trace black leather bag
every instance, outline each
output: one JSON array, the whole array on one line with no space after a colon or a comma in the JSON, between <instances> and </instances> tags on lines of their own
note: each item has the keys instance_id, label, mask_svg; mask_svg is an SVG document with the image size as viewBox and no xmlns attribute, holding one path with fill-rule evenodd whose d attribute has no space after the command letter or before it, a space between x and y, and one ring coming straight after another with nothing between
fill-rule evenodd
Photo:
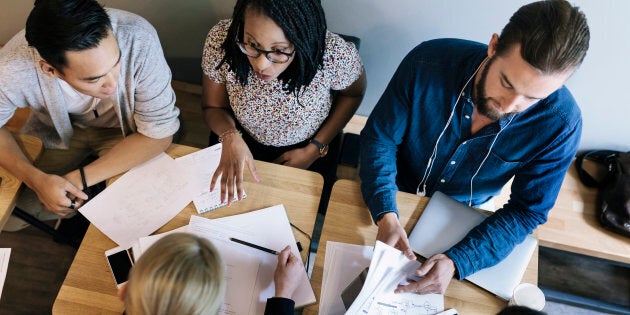
<instances>
[{"instance_id":1,"label":"black leather bag","mask_svg":"<svg viewBox=\"0 0 630 315\"><path fill-rule=\"evenodd\" d=\"M596 151L587 151L577 156L576 163L577 170L580 179L586 186L598 188L598 218L603 227L619 234L630 237L630 152L623 152L607 150L598 150ZM606 168L606 174L602 180L597 181L583 169L582 165L584 159L591 160L598 163Z\"/></svg>"}]
</instances>

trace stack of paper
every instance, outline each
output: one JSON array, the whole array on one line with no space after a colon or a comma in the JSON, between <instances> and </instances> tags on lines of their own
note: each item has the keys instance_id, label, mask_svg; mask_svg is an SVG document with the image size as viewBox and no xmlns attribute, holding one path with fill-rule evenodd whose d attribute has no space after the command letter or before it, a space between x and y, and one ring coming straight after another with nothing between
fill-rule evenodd
<instances>
[{"instance_id":1,"label":"stack of paper","mask_svg":"<svg viewBox=\"0 0 630 315\"><path fill-rule=\"evenodd\" d=\"M399 284L406 284L407 279L414 278L413 273L421 264L415 260L410 260L400 251L378 240L375 245L373 257L370 263L369 270L361 291L345 314L435 314L444 310L444 300L442 295L433 294L423 295L408 293L393 293Z\"/></svg>"},{"instance_id":2,"label":"stack of paper","mask_svg":"<svg viewBox=\"0 0 630 315\"><path fill-rule=\"evenodd\" d=\"M369 266L373 253L374 246L365 246L334 242L327 241L326 246L325 257L319 307L319 314L337 315L344 314L346 310L340 295L343 289L347 287L362 270Z\"/></svg>"}]
</instances>

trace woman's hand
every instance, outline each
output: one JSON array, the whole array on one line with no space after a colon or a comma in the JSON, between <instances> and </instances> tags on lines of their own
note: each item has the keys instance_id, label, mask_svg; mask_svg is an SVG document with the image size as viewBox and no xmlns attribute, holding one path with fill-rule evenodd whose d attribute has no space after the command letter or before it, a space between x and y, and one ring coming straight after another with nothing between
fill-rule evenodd
<instances>
[{"instance_id":1,"label":"woman's hand","mask_svg":"<svg viewBox=\"0 0 630 315\"><path fill-rule=\"evenodd\" d=\"M290 299L295 291L301 283L302 278L306 276L305 270L299 259L290 250L290 246L286 246L281 252L278 257L278 264L274 276L275 292L275 296Z\"/></svg>"},{"instance_id":2,"label":"woman's hand","mask_svg":"<svg viewBox=\"0 0 630 315\"><path fill-rule=\"evenodd\" d=\"M320 157L319 150L315 145L308 144L304 147L300 148L291 150L284 153L272 162L275 163L298 168L303 169L307 169Z\"/></svg>"},{"instance_id":3,"label":"woman's hand","mask_svg":"<svg viewBox=\"0 0 630 315\"><path fill-rule=\"evenodd\" d=\"M238 200L242 199L244 194L243 181L243 174L245 165L247 165L252 175L257 182L259 180L257 175L253 157L247 145L239 134L234 133L223 139L221 156L219 164L213 175L210 186L210 191L214 190L216 182L220 176L221 203L225 202L226 191L227 193L227 202L230 206L234 198L234 189L237 191Z\"/></svg>"}]
</instances>

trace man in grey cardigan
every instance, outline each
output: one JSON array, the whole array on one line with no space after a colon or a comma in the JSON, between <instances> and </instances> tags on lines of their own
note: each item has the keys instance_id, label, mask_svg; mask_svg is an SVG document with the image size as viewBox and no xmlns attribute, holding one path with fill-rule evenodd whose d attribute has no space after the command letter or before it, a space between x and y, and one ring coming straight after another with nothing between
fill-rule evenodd
<instances>
[{"instance_id":1,"label":"man in grey cardigan","mask_svg":"<svg viewBox=\"0 0 630 315\"><path fill-rule=\"evenodd\" d=\"M46 148L37 165L32 165L19 148L11 134L4 127L0 128L0 165L10 171L29 187L20 196L17 206L43 220L63 217L73 213L88 198L82 189L121 173L155 156L167 148L179 127L178 110L175 106L175 95L171 85L171 74L164 57L156 31L145 19L128 12L112 9L106 10L94 0L37 0L28 18L25 29L12 38L0 51L0 126L4 126L18 107L30 107L30 117L21 132L34 135L42 139ZM77 169L80 162L91 153L97 153L100 158L81 169ZM12 229L18 229L20 222L13 218Z\"/></svg>"}]
</instances>

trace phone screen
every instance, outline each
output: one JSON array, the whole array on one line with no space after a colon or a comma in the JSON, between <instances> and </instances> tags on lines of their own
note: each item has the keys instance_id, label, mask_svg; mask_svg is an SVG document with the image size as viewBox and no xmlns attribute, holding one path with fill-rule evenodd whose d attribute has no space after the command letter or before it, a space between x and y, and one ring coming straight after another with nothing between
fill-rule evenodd
<instances>
[{"instance_id":1,"label":"phone screen","mask_svg":"<svg viewBox=\"0 0 630 315\"><path fill-rule=\"evenodd\" d=\"M108 261L115 279L117 286L127 281L129 272L132 266L130 258L126 250L121 251L107 256Z\"/></svg>"}]
</instances>

